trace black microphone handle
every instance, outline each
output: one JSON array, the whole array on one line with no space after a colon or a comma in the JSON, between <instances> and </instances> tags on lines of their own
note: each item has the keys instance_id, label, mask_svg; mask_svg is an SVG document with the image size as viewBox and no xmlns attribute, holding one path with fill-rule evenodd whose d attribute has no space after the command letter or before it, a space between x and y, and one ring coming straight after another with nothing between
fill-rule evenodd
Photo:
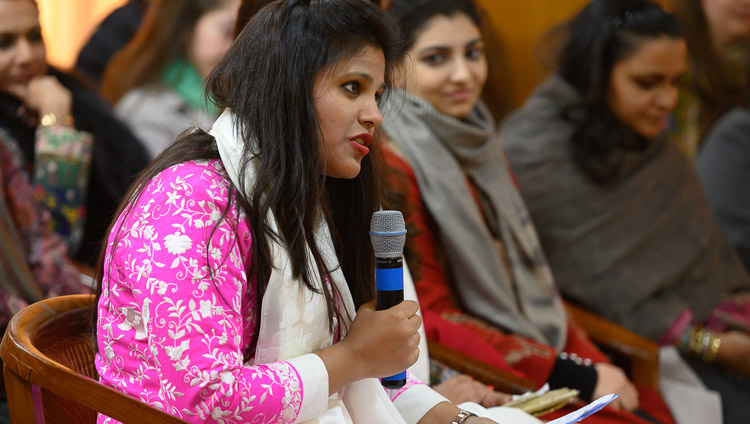
<instances>
[{"instance_id":1,"label":"black microphone handle","mask_svg":"<svg viewBox=\"0 0 750 424\"><path fill-rule=\"evenodd\" d=\"M402 257L385 259L378 258L376 268L376 276L379 271L384 273L379 275L375 278L381 278L381 282L389 280L387 274L391 272L401 272L401 277L394 280L400 280L398 284L387 288L397 288L394 290L376 290L376 310L384 310L397 305L404 300L403 282L402 271L403 273L402 261ZM398 389L402 387L406 384L406 373L405 371L392 376L381 378L381 384L388 389Z\"/></svg>"}]
</instances>

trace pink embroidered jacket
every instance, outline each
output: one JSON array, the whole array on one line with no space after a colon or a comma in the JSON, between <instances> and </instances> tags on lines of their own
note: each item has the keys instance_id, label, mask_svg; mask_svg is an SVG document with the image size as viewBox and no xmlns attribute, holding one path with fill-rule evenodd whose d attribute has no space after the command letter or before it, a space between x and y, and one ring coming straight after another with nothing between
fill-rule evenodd
<instances>
[{"instance_id":1,"label":"pink embroidered jacket","mask_svg":"<svg viewBox=\"0 0 750 424\"><path fill-rule=\"evenodd\" d=\"M311 353L285 361L259 365L244 363L243 356L256 330L253 309L260 306L254 293L247 293L248 277L245 273L245 263L251 260L252 235L247 222L234 202L229 204L229 181L219 160L205 162L188 162L168 168L150 181L139 199L119 217L108 240L101 297L98 305L97 340L99 352L95 360L101 382L189 422L212 423L283 423L300 422L317 417L327 409L328 381L324 365L317 355ZM410 377L405 389L391 393L391 400L414 397L401 394L408 392L421 393L427 387ZM98 423L112 423L112 419L100 415ZM423 415L435 402L419 413Z\"/></svg>"}]
</instances>

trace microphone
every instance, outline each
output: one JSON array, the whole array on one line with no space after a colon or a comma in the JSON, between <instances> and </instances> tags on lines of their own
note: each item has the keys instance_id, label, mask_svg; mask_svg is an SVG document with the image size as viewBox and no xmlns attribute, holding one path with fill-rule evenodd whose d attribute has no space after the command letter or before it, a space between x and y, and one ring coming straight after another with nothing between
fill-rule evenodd
<instances>
[{"instance_id":1,"label":"microphone","mask_svg":"<svg viewBox=\"0 0 750 424\"><path fill-rule=\"evenodd\" d=\"M402 254L405 241L406 228L404 219L400 211L384 210L386 211L376 211L371 218L370 229L370 238L373 246L375 259L375 272L377 303L376 310L382 310L387 309L402 302L404 298L403 289L403 258ZM388 389L397 389L403 387L406 382L406 371L393 376L381 378L381 384Z\"/></svg>"}]
</instances>

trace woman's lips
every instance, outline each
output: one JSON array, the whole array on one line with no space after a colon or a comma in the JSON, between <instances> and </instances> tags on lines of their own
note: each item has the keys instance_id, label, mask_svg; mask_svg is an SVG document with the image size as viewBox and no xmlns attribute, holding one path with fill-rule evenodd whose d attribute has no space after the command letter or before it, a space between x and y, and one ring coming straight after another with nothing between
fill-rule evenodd
<instances>
[{"instance_id":1,"label":"woman's lips","mask_svg":"<svg viewBox=\"0 0 750 424\"><path fill-rule=\"evenodd\" d=\"M351 139L349 142L354 148L356 150L364 156L368 154L370 149L363 144L362 144L356 139Z\"/></svg>"},{"instance_id":2,"label":"woman's lips","mask_svg":"<svg viewBox=\"0 0 750 424\"><path fill-rule=\"evenodd\" d=\"M34 73L25 73L15 76L11 76L7 81L3 82L3 86L16 85L27 85L33 78L38 75Z\"/></svg>"},{"instance_id":3,"label":"woman's lips","mask_svg":"<svg viewBox=\"0 0 750 424\"><path fill-rule=\"evenodd\" d=\"M663 129L667 126L668 120L668 116L654 116L648 118L652 125L656 126Z\"/></svg>"},{"instance_id":4,"label":"woman's lips","mask_svg":"<svg viewBox=\"0 0 750 424\"><path fill-rule=\"evenodd\" d=\"M463 102L469 100L474 96L474 90L468 89L461 89L450 92L446 95L447 98L455 102Z\"/></svg>"},{"instance_id":5,"label":"woman's lips","mask_svg":"<svg viewBox=\"0 0 750 424\"><path fill-rule=\"evenodd\" d=\"M360 152L363 156L369 153L369 149L368 146L372 143L373 137L370 133L363 133L358 135L351 138L350 142L356 150Z\"/></svg>"}]
</instances>

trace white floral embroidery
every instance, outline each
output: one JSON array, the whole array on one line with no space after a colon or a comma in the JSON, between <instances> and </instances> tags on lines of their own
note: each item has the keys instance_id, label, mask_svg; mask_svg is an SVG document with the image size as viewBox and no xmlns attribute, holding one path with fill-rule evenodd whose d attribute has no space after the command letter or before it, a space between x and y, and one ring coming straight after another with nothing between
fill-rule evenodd
<instances>
[{"instance_id":1,"label":"white floral embroidery","mask_svg":"<svg viewBox=\"0 0 750 424\"><path fill-rule=\"evenodd\" d=\"M228 182L219 161L180 164L165 170L151 181L127 217L120 216L108 241L102 294L98 307L98 344L101 355L97 355L96 364L102 383L189 422L238 424L248 422L291 423L296 419L301 406L303 389L297 373L286 361L258 366L244 365L244 354L253 338L255 297L247 293L246 266L251 257L251 237L248 225L236 209L236 201L227 210ZM115 423L110 419L100 415L98 423ZM110 259L113 247L117 253Z\"/></svg>"},{"instance_id":2,"label":"white floral embroidery","mask_svg":"<svg viewBox=\"0 0 750 424\"><path fill-rule=\"evenodd\" d=\"M167 235L164 240L165 245L169 253L175 255L180 255L184 253L191 248L192 244L192 240L187 235L178 233Z\"/></svg>"}]
</instances>

